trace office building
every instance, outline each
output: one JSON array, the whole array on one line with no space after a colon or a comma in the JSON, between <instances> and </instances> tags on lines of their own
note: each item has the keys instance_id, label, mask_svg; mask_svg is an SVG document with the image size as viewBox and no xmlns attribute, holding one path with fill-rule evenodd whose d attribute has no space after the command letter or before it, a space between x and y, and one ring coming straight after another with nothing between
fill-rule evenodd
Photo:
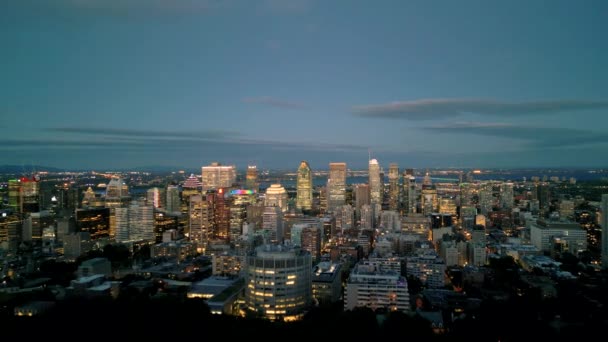
<instances>
[{"instance_id":1,"label":"office building","mask_svg":"<svg viewBox=\"0 0 608 342\"><path fill-rule=\"evenodd\" d=\"M147 204L152 206L157 209L166 207L165 203L166 199L166 193L164 189L161 189L157 187L155 187L147 190L146 194L147 196Z\"/></svg>"},{"instance_id":2,"label":"office building","mask_svg":"<svg viewBox=\"0 0 608 342\"><path fill-rule=\"evenodd\" d=\"M303 210L308 210L312 209L312 188L313 190L312 173L310 167L307 161L302 161L298 169L297 176L297 183L296 185L297 189L296 208Z\"/></svg>"},{"instance_id":3,"label":"office building","mask_svg":"<svg viewBox=\"0 0 608 342\"><path fill-rule=\"evenodd\" d=\"M247 257L245 302L248 310L259 314L271 320L293 320L300 319L312 302L312 266L311 257L309 253L300 249L281 245L265 245L256 248L255 252Z\"/></svg>"},{"instance_id":4,"label":"office building","mask_svg":"<svg viewBox=\"0 0 608 342\"><path fill-rule=\"evenodd\" d=\"M151 258L159 258L161 257L170 259L174 259L178 261L182 261L188 258L196 255L197 249L196 244L189 242L183 241L175 242L165 242L156 244L151 247Z\"/></svg>"},{"instance_id":5,"label":"office building","mask_svg":"<svg viewBox=\"0 0 608 342\"><path fill-rule=\"evenodd\" d=\"M181 212L181 203L179 187L175 185L168 185L166 191L166 201L165 199L166 207L166 213L177 213Z\"/></svg>"},{"instance_id":6,"label":"office building","mask_svg":"<svg viewBox=\"0 0 608 342\"><path fill-rule=\"evenodd\" d=\"M130 202L130 198L128 185L124 182L122 178L118 177L113 177L107 185L106 187L105 200L105 208L113 208L125 206Z\"/></svg>"},{"instance_id":7,"label":"office building","mask_svg":"<svg viewBox=\"0 0 608 342\"><path fill-rule=\"evenodd\" d=\"M13 253L18 251L17 250L22 241L23 220L20 214L16 213L9 209L8 211L0 211L0 249Z\"/></svg>"},{"instance_id":8,"label":"office building","mask_svg":"<svg viewBox=\"0 0 608 342\"><path fill-rule=\"evenodd\" d=\"M397 211L401 209L401 188L399 183L400 177L399 166L395 163L391 163L389 166L388 181L389 179L389 204L388 208L393 211Z\"/></svg>"},{"instance_id":9,"label":"office building","mask_svg":"<svg viewBox=\"0 0 608 342\"><path fill-rule=\"evenodd\" d=\"M191 196L189 202L188 213L189 219L188 234L191 241L197 244L197 247L200 252L204 253L212 236L213 210L206 198L199 194Z\"/></svg>"},{"instance_id":10,"label":"office building","mask_svg":"<svg viewBox=\"0 0 608 342\"><path fill-rule=\"evenodd\" d=\"M75 213L76 227L77 232L81 232L88 233L91 240L96 240L110 237L110 217L111 213L109 208L83 208L81 209L76 209Z\"/></svg>"},{"instance_id":11,"label":"office building","mask_svg":"<svg viewBox=\"0 0 608 342\"><path fill-rule=\"evenodd\" d=\"M347 167L346 163L338 162L334 162L329 164L329 173L327 185L327 211L332 212L338 208L346 203L346 187Z\"/></svg>"},{"instance_id":12,"label":"office building","mask_svg":"<svg viewBox=\"0 0 608 342\"><path fill-rule=\"evenodd\" d=\"M246 179L245 188L249 190L259 191L258 175L257 166L253 165L248 165L247 171L246 174Z\"/></svg>"},{"instance_id":13,"label":"office building","mask_svg":"<svg viewBox=\"0 0 608 342\"><path fill-rule=\"evenodd\" d=\"M280 208L276 206L265 206L262 216L262 229L268 242L278 243L282 243L284 236L284 229L283 214Z\"/></svg>"},{"instance_id":14,"label":"office building","mask_svg":"<svg viewBox=\"0 0 608 342\"><path fill-rule=\"evenodd\" d=\"M311 256L314 261L318 261L321 256L321 242L322 238L321 229L315 224L309 224L302 229L301 236L301 245L302 249L309 252Z\"/></svg>"},{"instance_id":15,"label":"office building","mask_svg":"<svg viewBox=\"0 0 608 342\"><path fill-rule=\"evenodd\" d=\"M445 277L446 263L437 254L433 249L424 248L416 251L415 256L407 257L406 268L406 274L409 276L413 276L419 279L422 283L424 285L430 288L442 288L445 284Z\"/></svg>"},{"instance_id":16,"label":"office building","mask_svg":"<svg viewBox=\"0 0 608 342\"><path fill-rule=\"evenodd\" d=\"M383 181L380 177L380 173L381 173L379 164L376 159L371 159L369 162L369 176L370 198L370 202L373 204L382 203L383 192L382 187L383 189Z\"/></svg>"},{"instance_id":17,"label":"office building","mask_svg":"<svg viewBox=\"0 0 608 342\"><path fill-rule=\"evenodd\" d=\"M403 182L404 212L410 214L417 212L417 200L418 196L417 191L416 182L413 169L407 169L403 176L404 181Z\"/></svg>"},{"instance_id":18,"label":"office building","mask_svg":"<svg viewBox=\"0 0 608 342\"><path fill-rule=\"evenodd\" d=\"M513 188L514 184L512 183L502 183L500 186L500 205L501 209L505 209L509 210L513 208L514 200Z\"/></svg>"},{"instance_id":19,"label":"office building","mask_svg":"<svg viewBox=\"0 0 608 342\"><path fill-rule=\"evenodd\" d=\"M220 163L215 162L210 165L202 167L202 190L205 191L215 189L224 188L228 188L232 186L236 181L236 168L234 165L226 166L220 164Z\"/></svg>"},{"instance_id":20,"label":"office building","mask_svg":"<svg viewBox=\"0 0 608 342\"><path fill-rule=\"evenodd\" d=\"M265 206L276 206L280 208L282 212L286 212L288 209L288 196L287 192L284 187L279 184L273 184L266 190L265 197Z\"/></svg>"}]
</instances>

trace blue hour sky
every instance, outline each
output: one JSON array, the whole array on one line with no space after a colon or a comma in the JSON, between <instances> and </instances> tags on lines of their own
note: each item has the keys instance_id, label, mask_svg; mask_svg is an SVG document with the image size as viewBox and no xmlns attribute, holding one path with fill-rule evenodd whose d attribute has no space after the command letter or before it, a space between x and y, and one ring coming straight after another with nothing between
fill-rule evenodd
<instances>
[{"instance_id":1,"label":"blue hour sky","mask_svg":"<svg viewBox=\"0 0 608 342\"><path fill-rule=\"evenodd\" d=\"M329 161L345 161L353 168L366 168L369 150L385 169L391 161L403 167L605 167L608 150L608 19L608 1L481 1L233 0L3 0L0 5L0 164L106 169L157 166L192 168L218 161L243 168L250 163L262 168L297 168L301 159L309 160L312 169L325 169Z\"/></svg>"}]
</instances>

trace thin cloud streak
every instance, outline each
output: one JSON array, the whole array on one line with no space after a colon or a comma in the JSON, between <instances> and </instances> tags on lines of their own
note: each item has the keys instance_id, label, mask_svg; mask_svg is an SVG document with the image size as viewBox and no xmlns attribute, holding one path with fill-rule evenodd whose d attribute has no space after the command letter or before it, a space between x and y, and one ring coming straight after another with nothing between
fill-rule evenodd
<instances>
[{"instance_id":1,"label":"thin cloud streak","mask_svg":"<svg viewBox=\"0 0 608 342\"><path fill-rule=\"evenodd\" d=\"M211 130L204 130L199 132L191 131L165 131L143 130L131 129L109 128L98 128L76 127L56 127L45 129L48 131L53 132L105 136L118 136L131 138L136 137L157 137L180 138L219 139L237 135L241 134L233 131Z\"/></svg>"},{"instance_id":2,"label":"thin cloud streak","mask_svg":"<svg viewBox=\"0 0 608 342\"><path fill-rule=\"evenodd\" d=\"M503 123L466 123L465 122L427 127L423 127L424 130L440 134L465 134L516 139L521 140L528 141L530 147L550 147L560 148L568 146L577 146L591 144L608 143L608 134L586 130L568 128L527 126Z\"/></svg>"},{"instance_id":3,"label":"thin cloud streak","mask_svg":"<svg viewBox=\"0 0 608 342\"><path fill-rule=\"evenodd\" d=\"M247 97L242 99L242 102L250 104L257 104L266 105L272 107L280 108L285 109L305 109L309 107L301 103L279 99L267 96L261 97Z\"/></svg>"},{"instance_id":4,"label":"thin cloud streak","mask_svg":"<svg viewBox=\"0 0 608 342\"><path fill-rule=\"evenodd\" d=\"M419 120L427 120L440 119L459 116L467 113L482 114L505 117L531 115L546 115L572 111L590 110L608 108L608 101L576 100L558 100L515 102L508 102L484 99L448 98L432 98L409 101L401 101L379 104L355 106L352 110L355 116L370 118Z\"/></svg>"}]
</instances>

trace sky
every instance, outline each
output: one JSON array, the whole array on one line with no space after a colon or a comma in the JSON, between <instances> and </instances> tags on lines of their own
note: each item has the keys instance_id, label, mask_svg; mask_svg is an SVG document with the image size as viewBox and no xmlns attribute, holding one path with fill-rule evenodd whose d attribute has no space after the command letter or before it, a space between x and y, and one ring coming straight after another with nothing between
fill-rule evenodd
<instances>
[{"instance_id":1,"label":"sky","mask_svg":"<svg viewBox=\"0 0 608 342\"><path fill-rule=\"evenodd\" d=\"M541 167L606 167L608 163L608 52L605 35L608 30L608 1L559 1L516 0L510 1L268 0L2 0L0 4L0 164L43 165L66 169L121 169L151 167L196 168L217 161L243 168L252 163L260 168L296 169L301 160L308 160L312 169L327 169L329 162L347 162L350 169L366 168L370 154L386 170L393 161L403 168L447 167L498 168Z\"/></svg>"}]
</instances>

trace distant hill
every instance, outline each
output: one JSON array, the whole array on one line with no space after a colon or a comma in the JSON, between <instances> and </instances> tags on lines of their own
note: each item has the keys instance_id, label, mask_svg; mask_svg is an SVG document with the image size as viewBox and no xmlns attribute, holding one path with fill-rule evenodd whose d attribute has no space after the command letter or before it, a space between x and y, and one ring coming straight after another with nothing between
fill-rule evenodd
<instances>
[{"instance_id":1,"label":"distant hill","mask_svg":"<svg viewBox=\"0 0 608 342\"><path fill-rule=\"evenodd\" d=\"M7 174L28 174L34 172L44 171L55 172L64 171L64 170L52 167L37 165L0 165L0 173Z\"/></svg>"}]
</instances>

